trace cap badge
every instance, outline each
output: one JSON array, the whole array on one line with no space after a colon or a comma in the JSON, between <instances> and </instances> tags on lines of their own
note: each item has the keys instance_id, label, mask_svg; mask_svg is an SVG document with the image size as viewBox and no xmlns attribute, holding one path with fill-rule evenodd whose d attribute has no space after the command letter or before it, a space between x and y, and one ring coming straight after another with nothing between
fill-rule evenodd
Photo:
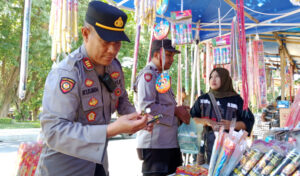
<instances>
[{"instance_id":1,"label":"cap badge","mask_svg":"<svg viewBox=\"0 0 300 176\"><path fill-rule=\"evenodd\" d=\"M92 106L96 106L98 104L98 100L96 98L92 97L89 101L89 105Z\"/></svg>"},{"instance_id":2,"label":"cap badge","mask_svg":"<svg viewBox=\"0 0 300 176\"><path fill-rule=\"evenodd\" d=\"M87 79L85 80L85 84L87 87L91 87L94 83L94 81L89 79Z\"/></svg>"},{"instance_id":3,"label":"cap badge","mask_svg":"<svg viewBox=\"0 0 300 176\"><path fill-rule=\"evenodd\" d=\"M120 88L116 88L118 89L115 89L114 93L116 96L120 96L122 92Z\"/></svg>"},{"instance_id":4,"label":"cap badge","mask_svg":"<svg viewBox=\"0 0 300 176\"><path fill-rule=\"evenodd\" d=\"M147 82L150 82L152 79L152 74L151 73L148 73L144 74L144 77Z\"/></svg>"},{"instance_id":5,"label":"cap badge","mask_svg":"<svg viewBox=\"0 0 300 176\"><path fill-rule=\"evenodd\" d=\"M119 17L114 23L115 26L118 27L122 27L124 23L121 17Z\"/></svg>"},{"instance_id":6,"label":"cap badge","mask_svg":"<svg viewBox=\"0 0 300 176\"><path fill-rule=\"evenodd\" d=\"M86 57L84 59L83 57L83 62L86 69L89 70L93 69L93 65L90 60Z\"/></svg>"},{"instance_id":7,"label":"cap badge","mask_svg":"<svg viewBox=\"0 0 300 176\"><path fill-rule=\"evenodd\" d=\"M87 120L90 122L95 121L96 115L96 113L92 111L91 112L87 114Z\"/></svg>"},{"instance_id":8,"label":"cap badge","mask_svg":"<svg viewBox=\"0 0 300 176\"><path fill-rule=\"evenodd\" d=\"M73 88L76 82L72 79L71 78L63 77L62 76L60 83L60 90L63 91L61 92L65 94L71 91Z\"/></svg>"},{"instance_id":9,"label":"cap badge","mask_svg":"<svg viewBox=\"0 0 300 176\"><path fill-rule=\"evenodd\" d=\"M111 75L111 78L115 79L119 78L120 74L119 72L115 72L111 73L110 77Z\"/></svg>"}]
</instances>

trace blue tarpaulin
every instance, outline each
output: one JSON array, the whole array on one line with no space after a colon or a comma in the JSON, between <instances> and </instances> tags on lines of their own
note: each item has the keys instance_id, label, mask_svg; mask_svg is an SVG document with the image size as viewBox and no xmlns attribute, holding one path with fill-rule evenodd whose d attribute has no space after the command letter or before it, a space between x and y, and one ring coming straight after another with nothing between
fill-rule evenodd
<instances>
[{"instance_id":1,"label":"blue tarpaulin","mask_svg":"<svg viewBox=\"0 0 300 176\"><path fill-rule=\"evenodd\" d=\"M284 30L300 26L300 6L295 6L288 0L245 0L244 3L246 12L259 21L258 24L251 20L245 16L245 26L250 28L246 30L246 34L252 34L265 32L274 31ZM192 18L193 24L200 20L202 29L207 29L209 28L218 29L218 9L220 6L221 13L220 17L224 17L221 22L223 24L221 29L229 29L231 28L230 24L233 18L236 14L235 10L223 0L183 0L183 10L192 9ZM170 13L173 11L181 11L181 0L170 0L167 11L164 15L166 17L170 17ZM204 40L212 38L218 36L219 31L200 31L200 40ZM134 9L134 0L129 0L119 7L124 7ZM124 2L124 0L113 0L117 3ZM228 31L222 31L222 35L230 32ZM270 21L278 16L279 19L272 21ZM283 14L287 17L280 18ZM236 4L235 0L230 2ZM195 27L195 24L192 26ZM161 19L157 19L158 21Z\"/></svg>"}]
</instances>

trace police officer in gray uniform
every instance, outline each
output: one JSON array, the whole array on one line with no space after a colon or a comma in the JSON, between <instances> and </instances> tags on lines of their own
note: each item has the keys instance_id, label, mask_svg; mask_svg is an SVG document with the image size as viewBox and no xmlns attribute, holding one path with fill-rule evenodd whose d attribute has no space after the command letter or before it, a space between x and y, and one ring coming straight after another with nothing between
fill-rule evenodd
<instances>
[{"instance_id":1,"label":"police officer in gray uniform","mask_svg":"<svg viewBox=\"0 0 300 176\"><path fill-rule=\"evenodd\" d=\"M165 61L164 70L168 70L171 66L173 62L173 56L180 52L171 46L171 40L167 39L163 40L154 40L152 45L151 54L152 58L150 63L141 71L137 77L134 88L137 93L138 109L143 110L147 108L151 108L151 115L155 115L162 114L163 116L159 121L159 123L154 126L152 133L144 130L139 131L137 135L138 145L137 147L139 158L143 160L142 171L145 176L163 176L174 173L177 167L182 164L182 158L177 139L178 119L188 124L190 117L188 109L190 107L182 106L177 106L172 89L171 88L165 93L159 93L156 89L156 79L162 71L162 62L160 52L162 46L165 50Z\"/></svg>"},{"instance_id":2,"label":"police officer in gray uniform","mask_svg":"<svg viewBox=\"0 0 300 176\"><path fill-rule=\"evenodd\" d=\"M43 113L41 117L42 132L44 136L44 144L36 174L42 176L103 176L108 175L108 169L106 149L107 148L108 138L121 133L134 133L139 130L146 128L151 131L151 126L147 126L148 117L139 115L129 101L127 93L124 86L124 77L120 63L115 58L121 46L121 41L129 41L124 32L124 28L127 18L126 14L120 10L114 7L99 1L92 1L89 4L85 20L85 25L81 30L84 41L83 45L72 53L55 67L51 71L48 76L46 81L43 100ZM112 115L117 110L121 116L113 123L109 124Z\"/></svg>"}]
</instances>

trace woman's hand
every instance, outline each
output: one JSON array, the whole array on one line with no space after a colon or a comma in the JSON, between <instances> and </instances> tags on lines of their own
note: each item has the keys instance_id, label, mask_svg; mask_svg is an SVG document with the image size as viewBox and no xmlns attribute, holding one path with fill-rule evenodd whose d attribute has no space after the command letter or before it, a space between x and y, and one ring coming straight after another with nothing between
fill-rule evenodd
<instances>
[{"instance_id":1,"label":"woman's hand","mask_svg":"<svg viewBox=\"0 0 300 176\"><path fill-rule=\"evenodd\" d=\"M219 126L223 126L225 130L229 130L230 129L231 121L222 119L221 122L217 122Z\"/></svg>"}]
</instances>

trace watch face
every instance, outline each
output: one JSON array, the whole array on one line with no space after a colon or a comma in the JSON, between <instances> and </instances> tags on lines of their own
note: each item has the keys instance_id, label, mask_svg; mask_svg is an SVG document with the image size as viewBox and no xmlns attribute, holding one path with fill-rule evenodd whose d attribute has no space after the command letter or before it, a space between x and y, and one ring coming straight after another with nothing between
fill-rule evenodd
<instances>
[{"instance_id":1,"label":"watch face","mask_svg":"<svg viewBox=\"0 0 300 176\"><path fill-rule=\"evenodd\" d=\"M162 73L157 77L156 82L156 90L160 93L165 93L170 89L171 85L170 77L168 73L169 72L166 72Z\"/></svg>"},{"instance_id":2,"label":"watch face","mask_svg":"<svg viewBox=\"0 0 300 176\"><path fill-rule=\"evenodd\" d=\"M170 0L157 0L156 9L157 7L156 13L159 15L163 15L166 11L168 7L169 1Z\"/></svg>"}]
</instances>

